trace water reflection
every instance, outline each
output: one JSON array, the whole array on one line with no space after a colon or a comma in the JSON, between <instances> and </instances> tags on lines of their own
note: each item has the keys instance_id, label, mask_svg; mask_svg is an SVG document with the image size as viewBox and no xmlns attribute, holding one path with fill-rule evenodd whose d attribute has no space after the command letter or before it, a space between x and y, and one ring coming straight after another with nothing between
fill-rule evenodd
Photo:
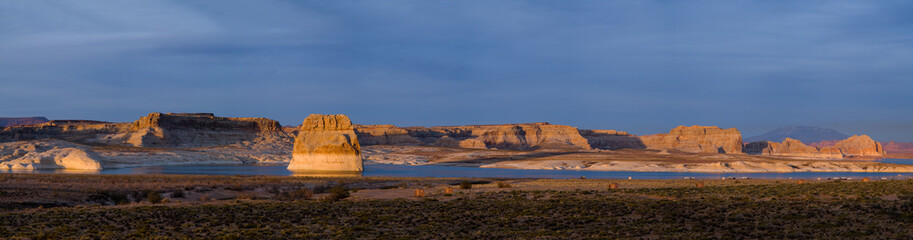
<instances>
[{"instance_id":1,"label":"water reflection","mask_svg":"<svg viewBox=\"0 0 913 240\"><path fill-rule=\"evenodd\" d=\"M291 171L291 176L300 177L359 177L363 176L363 172L345 171L301 171L295 170L297 171Z\"/></svg>"}]
</instances>

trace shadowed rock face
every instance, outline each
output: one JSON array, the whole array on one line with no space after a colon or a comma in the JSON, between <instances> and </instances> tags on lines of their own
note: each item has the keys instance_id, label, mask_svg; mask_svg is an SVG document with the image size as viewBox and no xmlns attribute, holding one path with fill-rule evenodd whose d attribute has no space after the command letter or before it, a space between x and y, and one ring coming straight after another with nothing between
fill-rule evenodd
<instances>
[{"instance_id":1,"label":"shadowed rock face","mask_svg":"<svg viewBox=\"0 0 913 240\"><path fill-rule=\"evenodd\" d=\"M623 131L609 130L580 130L580 134L587 139L591 147L601 149L612 149L610 150L630 148L631 149L642 149L646 148L643 142L636 136Z\"/></svg>"},{"instance_id":2,"label":"shadowed rock face","mask_svg":"<svg viewBox=\"0 0 913 240\"><path fill-rule=\"evenodd\" d=\"M268 138L284 133L280 124L276 121L264 118L239 118L217 117L210 113L152 113L147 116L143 117L131 124L129 129L130 135L126 142L134 146L155 147L195 147L223 145L260 138Z\"/></svg>"},{"instance_id":3,"label":"shadowed rock face","mask_svg":"<svg viewBox=\"0 0 913 240\"><path fill-rule=\"evenodd\" d=\"M99 121L81 120L56 120L34 125L22 126L18 126L3 128L0 132L0 142L6 142L54 138L70 140L83 140L93 138L98 135L109 134L114 134L122 132L126 132L129 127L129 123L112 123Z\"/></svg>"},{"instance_id":4,"label":"shadowed rock face","mask_svg":"<svg viewBox=\"0 0 913 240\"><path fill-rule=\"evenodd\" d=\"M344 115L332 115L312 114L305 119L295 140L292 159L287 169L298 171L363 171L363 165L360 146L352 124L349 118Z\"/></svg>"},{"instance_id":5,"label":"shadowed rock face","mask_svg":"<svg viewBox=\"0 0 913 240\"><path fill-rule=\"evenodd\" d=\"M355 130L364 145L423 145L474 148L491 148L521 150L548 149L590 149L587 139L583 138L576 128L563 125L554 125L546 123L529 123L525 124L475 125L464 126L422 127L412 127L402 128L391 125L356 125Z\"/></svg>"},{"instance_id":6,"label":"shadowed rock face","mask_svg":"<svg viewBox=\"0 0 913 240\"><path fill-rule=\"evenodd\" d=\"M24 118L0 118L0 127L23 126L38 124L44 123L50 121L44 117L26 117Z\"/></svg>"},{"instance_id":7,"label":"shadowed rock face","mask_svg":"<svg viewBox=\"0 0 913 240\"><path fill-rule=\"evenodd\" d=\"M646 148L653 149L675 149L688 152L707 153L728 153L733 154L742 153L742 140L740 132L736 128L722 129L718 127L696 126L687 127L685 126L678 126L670 131L668 134L658 134L643 136L640 138Z\"/></svg>"}]
</instances>

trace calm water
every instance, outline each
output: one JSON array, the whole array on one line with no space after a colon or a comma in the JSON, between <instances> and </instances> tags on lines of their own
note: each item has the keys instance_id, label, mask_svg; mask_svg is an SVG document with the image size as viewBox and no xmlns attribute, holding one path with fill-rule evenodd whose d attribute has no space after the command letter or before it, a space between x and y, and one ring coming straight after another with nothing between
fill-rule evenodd
<instances>
[{"instance_id":1,"label":"calm water","mask_svg":"<svg viewBox=\"0 0 913 240\"><path fill-rule=\"evenodd\" d=\"M687 177L710 179L723 177L765 179L784 179L793 178L797 179L834 178L846 177L855 178L868 177L877 179L881 178L900 179L913 178L913 173L811 173L807 172L795 173L685 173L663 172L625 172L562 170L535 170L501 169L429 165L419 166L376 164L367 164L363 173L339 173L313 172L309 173L295 172L287 170L285 165L199 165L167 166L112 169L88 173L111 174L170 174L215 175L260 175L283 176L352 176L415 177L493 177L516 178L546 178L561 179L585 177L592 178L625 179L629 177L636 179L679 179ZM913 164L913 159L886 159L881 162L904 164ZM76 171L38 171L39 172L66 173L87 173Z\"/></svg>"}]
</instances>

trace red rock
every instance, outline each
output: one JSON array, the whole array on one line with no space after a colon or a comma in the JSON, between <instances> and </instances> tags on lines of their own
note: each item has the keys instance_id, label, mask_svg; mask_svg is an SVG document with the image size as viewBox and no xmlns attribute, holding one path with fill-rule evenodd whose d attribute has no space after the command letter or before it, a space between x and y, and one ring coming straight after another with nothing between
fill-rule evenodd
<instances>
[{"instance_id":1,"label":"red rock","mask_svg":"<svg viewBox=\"0 0 913 240\"><path fill-rule=\"evenodd\" d=\"M711 153L726 153L735 154L742 153L742 141L741 134L736 128L722 129L718 127L696 126L689 127L683 126L679 126L673 129L667 134L657 134L644 136L640 137L646 147L650 149L675 149L688 152Z\"/></svg>"}]
</instances>

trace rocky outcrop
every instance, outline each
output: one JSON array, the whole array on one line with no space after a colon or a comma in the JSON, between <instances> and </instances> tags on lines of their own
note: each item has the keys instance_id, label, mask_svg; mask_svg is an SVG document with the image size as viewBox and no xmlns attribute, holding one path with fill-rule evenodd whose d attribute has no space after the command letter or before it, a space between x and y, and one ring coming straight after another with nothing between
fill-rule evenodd
<instances>
[{"instance_id":1,"label":"rocky outcrop","mask_svg":"<svg viewBox=\"0 0 913 240\"><path fill-rule=\"evenodd\" d=\"M50 121L44 117L25 117L23 118L0 118L0 128L5 127L19 126L23 126L39 124L44 123Z\"/></svg>"},{"instance_id":2,"label":"rocky outcrop","mask_svg":"<svg viewBox=\"0 0 913 240\"><path fill-rule=\"evenodd\" d=\"M352 124L349 118L344 115L332 115L312 114L305 119L295 140L292 159L287 169L298 171L363 171L363 165L360 145Z\"/></svg>"},{"instance_id":3,"label":"rocky outcrop","mask_svg":"<svg viewBox=\"0 0 913 240\"><path fill-rule=\"evenodd\" d=\"M873 157L883 156L885 153L880 143L876 142L866 135L860 136L853 136L838 142L828 147L818 147L806 145L800 141L792 138L786 138L782 143L766 142L753 142L745 145L745 152L749 154L780 156L823 158L834 158L857 157L861 156L868 157Z\"/></svg>"},{"instance_id":4,"label":"rocky outcrop","mask_svg":"<svg viewBox=\"0 0 913 240\"><path fill-rule=\"evenodd\" d=\"M364 145L421 145L422 143L417 139L409 135L410 134L408 130L404 128L400 128L393 125L356 125L355 130L358 136L360 143Z\"/></svg>"},{"instance_id":5,"label":"rocky outcrop","mask_svg":"<svg viewBox=\"0 0 913 240\"><path fill-rule=\"evenodd\" d=\"M881 144L875 141L867 135L855 135L838 142L834 146L822 148L822 152L829 152L842 154L844 157L865 156L883 156L885 153L884 149Z\"/></svg>"},{"instance_id":6,"label":"rocky outcrop","mask_svg":"<svg viewBox=\"0 0 913 240\"><path fill-rule=\"evenodd\" d=\"M609 130L579 130L580 134L587 139L591 147L601 149L608 149L612 150L621 149L644 149L646 147L639 137L636 136L623 131Z\"/></svg>"},{"instance_id":7,"label":"rocky outcrop","mask_svg":"<svg viewBox=\"0 0 913 240\"><path fill-rule=\"evenodd\" d=\"M485 143L479 140L475 139L466 139L458 142L458 147L462 148L473 149L485 149L487 148Z\"/></svg>"},{"instance_id":8,"label":"rocky outcrop","mask_svg":"<svg viewBox=\"0 0 913 240\"><path fill-rule=\"evenodd\" d=\"M675 149L687 152L704 153L729 153L731 154L742 153L742 140L740 132L736 128L722 129L718 127L696 126L687 127L685 126L678 126L670 131L668 134L658 134L643 136L639 138L648 149Z\"/></svg>"},{"instance_id":9,"label":"rocky outcrop","mask_svg":"<svg viewBox=\"0 0 913 240\"><path fill-rule=\"evenodd\" d=\"M152 113L132 123L129 129L130 133L126 140L130 145L148 147L174 147L181 148L224 145L260 138L269 138L284 134L282 127L277 121L264 118L239 118L217 117L210 113Z\"/></svg>"},{"instance_id":10,"label":"rocky outcrop","mask_svg":"<svg viewBox=\"0 0 913 240\"><path fill-rule=\"evenodd\" d=\"M55 120L44 123L26 126L17 126L4 128L0 133L0 142L6 142L45 139L51 138L75 141L86 141L97 137L98 135L111 134L126 132L129 127L129 123L112 123L99 121L83 120Z\"/></svg>"},{"instance_id":11,"label":"rocky outcrop","mask_svg":"<svg viewBox=\"0 0 913 240\"><path fill-rule=\"evenodd\" d=\"M402 128L391 125L357 125L355 129L360 140L366 139L362 142L366 145L415 145L460 147L467 146L471 148L481 148L478 142L483 143L486 148L511 149L516 150L553 149L591 149L587 139L582 137L576 128L563 125L554 125L547 123L528 123L521 124L481 125L432 127L414 127ZM476 141L463 142L471 139Z\"/></svg>"},{"instance_id":12,"label":"rocky outcrop","mask_svg":"<svg viewBox=\"0 0 913 240\"><path fill-rule=\"evenodd\" d=\"M0 170L31 170L54 169L81 170L92 170L94 171L102 169L101 161L102 157L92 151L87 147L60 140L41 140L37 141L25 141L6 143L0 144Z\"/></svg>"}]
</instances>

